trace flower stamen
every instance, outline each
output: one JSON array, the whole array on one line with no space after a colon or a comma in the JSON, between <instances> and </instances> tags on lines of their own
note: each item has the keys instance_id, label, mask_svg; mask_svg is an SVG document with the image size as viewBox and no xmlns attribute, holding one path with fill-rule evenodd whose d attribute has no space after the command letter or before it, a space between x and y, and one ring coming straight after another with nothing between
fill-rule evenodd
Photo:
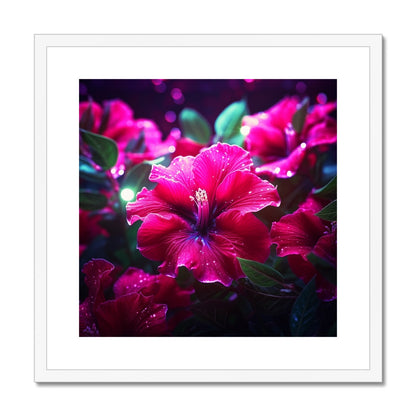
<instances>
[{"instance_id":1,"label":"flower stamen","mask_svg":"<svg viewBox=\"0 0 416 416\"><path fill-rule=\"evenodd\" d=\"M190 197L195 203L197 207L197 226L200 231L206 231L209 223L210 212L208 199L207 192L203 189L199 188L195 193L195 197Z\"/></svg>"}]
</instances>

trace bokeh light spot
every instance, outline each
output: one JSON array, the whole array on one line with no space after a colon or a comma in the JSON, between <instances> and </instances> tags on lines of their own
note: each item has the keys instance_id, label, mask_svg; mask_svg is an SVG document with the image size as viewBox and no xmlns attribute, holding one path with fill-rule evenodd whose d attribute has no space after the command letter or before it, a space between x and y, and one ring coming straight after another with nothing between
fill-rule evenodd
<instances>
[{"instance_id":1,"label":"bokeh light spot","mask_svg":"<svg viewBox=\"0 0 416 416\"><path fill-rule=\"evenodd\" d=\"M181 138L181 133L180 129L175 127L171 129L170 134L173 138L177 140Z\"/></svg>"},{"instance_id":2,"label":"bokeh light spot","mask_svg":"<svg viewBox=\"0 0 416 416\"><path fill-rule=\"evenodd\" d=\"M168 123L172 123L176 120L176 116L175 112L171 111L167 111L165 114L165 119Z\"/></svg>"},{"instance_id":3,"label":"bokeh light spot","mask_svg":"<svg viewBox=\"0 0 416 416\"><path fill-rule=\"evenodd\" d=\"M133 200L135 195L133 191L132 190L128 188L125 188L121 191L120 195L123 200L127 202L131 201Z\"/></svg>"},{"instance_id":4,"label":"bokeh light spot","mask_svg":"<svg viewBox=\"0 0 416 416\"><path fill-rule=\"evenodd\" d=\"M249 134L250 130L250 126L242 126L240 129L241 134L245 136Z\"/></svg>"},{"instance_id":5,"label":"bokeh light spot","mask_svg":"<svg viewBox=\"0 0 416 416\"><path fill-rule=\"evenodd\" d=\"M155 90L159 93L164 93L166 91L167 87L165 83L164 82L160 82L162 83L155 85Z\"/></svg>"},{"instance_id":6,"label":"bokeh light spot","mask_svg":"<svg viewBox=\"0 0 416 416\"><path fill-rule=\"evenodd\" d=\"M303 82L301 81L296 84L296 90L299 94L303 94L306 90L307 89L307 85Z\"/></svg>"},{"instance_id":7,"label":"bokeh light spot","mask_svg":"<svg viewBox=\"0 0 416 416\"><path fill-rule=\"evenodd\" d=\"M317 102L320 104L326 104L327 100L327 97L325 93L319 93L316 98Z\"/></svg>"},{"instance_id":8,"label":"bokeh light spot","mask_svg":"<svg viewBox=\"0 0 416 416\"><path fill-rule=\"evenodd\" d=\"M183 96L182 91L178 88L173 88L171 91L171 96L176 102L176 100L180 100Z\"/></svg>"}]
</instances>

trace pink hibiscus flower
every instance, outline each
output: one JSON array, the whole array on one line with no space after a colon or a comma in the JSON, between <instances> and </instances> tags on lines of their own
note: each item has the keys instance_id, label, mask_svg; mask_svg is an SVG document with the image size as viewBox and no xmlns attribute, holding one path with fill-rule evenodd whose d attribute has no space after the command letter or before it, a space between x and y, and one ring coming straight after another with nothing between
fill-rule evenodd
<instances>
[{"instance_id":1,"label":"pink hibiscus flower","mask_svg":"<svg viewBox=\"0 0 416 416\"><path fill-rule=\"evenodd\" d=\"M196 142L191 139L184 137L180 138L176 141L176 148L173 157L180 156L195 156L206 146L204 145Z\"/></svg>"},{"instance_id":2,"label":"pink hibiscus flower","mask_svg":"<svg viewBox=\"0 0 416 416\"><path fill-rule=\"evenodd\" d=\"M149 179L158 184L152 192L144 188L137 196L137 200L126 205L127 219L130 225L138 220L144 220L138 231L138 247L142 254L149 259L163 262L159 267L160 272L169 276L176 276L179 267L184 266L193 272L196 279L202 282L220 282L226 286L231 285L232 281L244 275L239 265L238 257L264 262L269 255L270 240L268 228L252 214L269 205L279 206L280 200L276 188L267 181L263 181L251 172L252 164L249 153L237 146L219 143L199 152L198 156L176 157L168 167L153 165Z\"/></svg>"},{"instance_id":3,"label":"pink hibiscus flower","mask_svg":"<svg viewBox=\"0 0 416 416\"><path fill-rule=\"evenodd\" d=\"M293 116L301 105L299 99L292 97L287 97L282 100L265 112L243 117L242 128L245 134L245 146L252 156L258 157L265 163L255 169L256 173L268 175L272 177L285 178L293 176L298 170L305 156L311 148L321 145L335 143L337 139L337 130L336 121L327 115L336 108L336 103L330 103L323 105L316 104L306 116L302 129L299 133L293 128L292 121Z\"/></svg>"},{"instance_id":4,"label":"pink hibiscus flower","mask_svg":"<svg viewBox=\"0 0 416 416\"><path fill-rule=\"evenodd\" d=\"M120 100L112 100L104 103L104 108L94 102L81 102L79 106L79 120L87 124L82 126L85 129L112 139L118 144L119 156L116 165L111 169L111 173L116 177L124 173L126 166L126 157L134 164L140 163L146 160L152 160L161 156L175 151L175 142L173 138L162 141L162 134L157 126L153 121L146 119L133 119L133 112L129 106ZM126 147L132 139L138 139L143 133L143 143L141 144L140 153L127 152ZM88 117L87 111L91 112Z\"/></svg>"},{"instance_id":5,"label":"pink hibiscus flower","mask_svg":"<svg viewBox=\"0 0 416 416\"><path fill-rule=\"evenodd\" d=\"M133 267L129 267L114 284L113 289L116 298L130 293L141 292L148 295L153 295L153 301L158 304L164 304L168 307L169 315L167 320L168 330L173 330L178 323L192 315L188 308L191 304L191 296L194 292L194 288L181 288L173 278L163 275L152 275L148 274L142 270Z\"/></svg>"},{"instance_id":6,"label":"pink hibiscus flower","mask_svg":"<svg viewBox=\"0 0 416 416\"><path fill-rule=\"evenodd\" d=\"M281 257L287 256L289 264L294 273L307 284L313 277L316 277L317 294L322 300L329 301L336 299L336 286L327 280L315 267L308 259L307 256L312 253L321 258L336 268L336 222L331 222L320 219L315 213L319 212L326 204L313 197L309 197L294 213L283 216L279 221L272 224L271 233L272 242L277 244L277 255Z\"/></svg>"},{"instance_id":7,"label":"pink hibiscus flower","mask_svg":"<svg viewBox=\"0 0 416 416\"><path fill-rule=\"evenodd\" d=\"M144 283L140 286L134 287L129 290L125 288L121 291L114 288L115 298L110 300L105 300L104 290L110 287L114 279L113 275L114 267L111 263L103 259L93 259L85 264L82 270L86 275L85 282L89 290L89 295L79 307L80 318L79 323L79 336L154 336L163 334L167 331L166 320L167 305L156 303L154 296L157 287L149 287ZM119 284L119 288L123 285Z\"/></svg>"},{"instance_id":8,"label":"pink hibiscus flower","mask_svg":"<svg viewBox=\"0 0 416 416\"><path fill-rule=\"evenodd\" d=\"M175 147L174 153L172 154L172 158L179 156L196 156L202 149L206 147L206 145L197 142L187 137L183 137L181 131L177 128L171 129L171 131L166 140L173 140L175 143L174 147Z\"/></svg>"}]
</instances>

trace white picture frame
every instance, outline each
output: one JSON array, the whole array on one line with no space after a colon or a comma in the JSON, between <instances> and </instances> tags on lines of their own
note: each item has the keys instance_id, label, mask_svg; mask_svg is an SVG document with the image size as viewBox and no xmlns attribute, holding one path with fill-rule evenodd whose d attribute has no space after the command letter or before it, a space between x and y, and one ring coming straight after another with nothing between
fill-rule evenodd
<instances>
[{"instance_id":1,"label":"white picture frame","mask_svg":"<svg viewBox=\"0 0 416 416\"><path fill-rule=\"evenodd\" d=\"M138 383L185 382L281 383L302 382L367 382L378 383L383 381L382 315L382 35L35 35L35 382L134 382ZM77 140L72 140L78 127L78 80L88 78L119 78L292 78L297 79L336 78L338 83L338 166L339 280L339 315L338 336L334 338L257 338L253 339L215 338L83 339L78 336L77 279L70 280L72 271L77 269L78 232L77 221L78 194L77 181ZM354 266L347 259L354 255ZM176 59L177 65L168 65Z\"/></svg>"}]
</instances>

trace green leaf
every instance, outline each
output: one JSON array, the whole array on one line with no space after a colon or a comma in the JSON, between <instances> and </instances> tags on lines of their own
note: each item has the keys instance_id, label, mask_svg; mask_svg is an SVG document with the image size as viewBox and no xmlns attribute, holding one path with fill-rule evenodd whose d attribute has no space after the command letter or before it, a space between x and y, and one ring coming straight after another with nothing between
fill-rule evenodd
<instances>
[{"instance_id":1,"label":"green leaf","mask_svg":"<svg viewBox=\"0 0 416 416\"><path fill-rule=\"evenodd\" d=\"M264 264L246 259L238 258L241 267L243 271L249 280L253 283L259 286L266 287L270 287L278 285L282 286L284 278L281 274L272 268Z\"/></svg>"},{"instance_id":2,"label":"green leaf","mask_svg":"<svg viewBox=\"0 0 416 416\"><path fill-rule=\"evenodd\" d=\"M149 190L153 189L156 185L156 183L149 180L149 176L152 168L152 164L144 162L140 164L136 165L129 169L123 180L121 188L122 190L126 188L132 190L135 196L139 192L145 187Z\"/></svg>"},{"instance_id":3,"label":"green leaf","mask_svg":"<svg viewBox=\"0 0 416 416\"><path fill-rule=\"evenodd\" d=\"M318 256L313 253L309 253L311 254L307 255L307 259L312 263L317 271L326 279L331 283L334 285L337 285L337 272L335 267L330 263L324 259Z\"/></svg>"},{"instance_id":4,"label":"green leaf","mask_svg":"<svg viewBox=\"0 0 416 416\"><path fill-rule=\"evenodd\" d=\"M140 133L138 138L134 138L129 141L125 149L126 154L127 153L140 153L144 152L146 146L145 141L145 134L143 129Z\"/></svg>"},{"instance_id":5,"label":"green leaf","mask_svg":"<svg viewBox=\"0 0 416 416\"><path fill-rule=\"evenodd\" d=\"M224 141L225 142L231 145L236 145L242 147L244 143L245 136L243 134L239 133L238 134L234 136L228 140Z\"/></svg>"},{"instance_id":6,"label":"green leaf","mask_svg":"<svg viewBox=\"0 0 416 416\"><path fill-rule=\"evenodd\" d=\"M313 194L319 197L334 200L332 199L336 199L337 195L337 176L336 176L330 180L326 185L321 188L317 189L313 192Z\"/></svg>"},{"instance_id":7,"label":"green leaf","mask_svg":"<svg viewBox=\"0 0 416 416\"><path fill-rule=\"evenodd\" d=\"M190 286L194 283L195 280L193 274L190 270L183 266L178 267L178 272L175 279L176 283L182 288L186 288Z\"/></svg>"},{"instance_id":8,"label":"green leaf","mask_svg":"<svg viewBox=\"0 0 416 416\"><path fill-rule=\"evenodd\" d=\"M112 168L116 164L118 156L118 150L117 145L115 141L109 138L81 129L80 129L82 138L85 143L90 147L93 161L105 170Z\"/></svg>"},{"instance_id":9,"label":"green leaf","mask_svg":"<svg viewBox=\"0 0 416 416\"><path fill-rule=\"evenodd\" d=\"M212 135L212 131L210 126L207 120L199 113L196 110L188 108L184 108L181 112L179 116L179 122L182 130L183 136L187 137L199 143L204 144L208 143Z\"/></svg>"},{"instance_id":10,"label":"green leaf","mask_svg":"<svg viewBox=\"0 0 416 416\"><path fill-rule=\"evenodd\" d=\"M300 106L295 113L292 118L292 124L294 129L298 134L302 131L305 121L309 104L309 98L305 98L300 105Z\"/></svg>"},{"instance_id":11,"label":"green leaf","mask_svg":"<svg viewBox=\"0 0 416 416\"><path fill-rule=\"evenodd\" d=\"M79 204L80 208L89 211L96 210L104 208L107 204L107 200L106 196L96 191L81 190L79 196Z\"/></svg>"},{"instance_id":12,"label":"green leaf","mask_svg":"<svg viewBox=\"0 0 416 416\"><path fill-rule=\"evenodd\" d=\"M97 170L86 157L80 155L79 160L79 173L80 177L86 180L96 183L103 183L107 181L107 177L105 172Z\"/></svg>"},{"instance_id":13,"label":"green leaf","mask_svg":"<svg viewBox=\"0 0 416 416\"><path fill-rule=\"evenodd\" d=\"M324 220L331 221L336 221L337 219L337 200L334 200L323 208L317 213L315 215Z\"/></svg>"},{"instance_id":14,"label":"green leaf","mask_svg":"<svg viewBox=\"0 0 416 416\"><path fill-rule=\"evenodd\" d=\"M244 140L244 136L240 132L242 120L244 116L248 114L248 109L247 104L245 100L241 100L231 104L223 110L217 118L215 122L215 131L221 142L232 144L236 144L241 146Z\"/></svg>"},{"instance_id":15,"label":"green leaf","mask_svg":"<svg viewBox=\"0 0 416 416\"><path fill-rule=\"evenodd\" d=\"M319 326L319 322L317 314L320 303L319 299L316 294L315 278L313 278L305 287L300 294L293 306L289 320L290 331L292 336L312 336L316 334Z\"/></svg>"}]
</instances>

